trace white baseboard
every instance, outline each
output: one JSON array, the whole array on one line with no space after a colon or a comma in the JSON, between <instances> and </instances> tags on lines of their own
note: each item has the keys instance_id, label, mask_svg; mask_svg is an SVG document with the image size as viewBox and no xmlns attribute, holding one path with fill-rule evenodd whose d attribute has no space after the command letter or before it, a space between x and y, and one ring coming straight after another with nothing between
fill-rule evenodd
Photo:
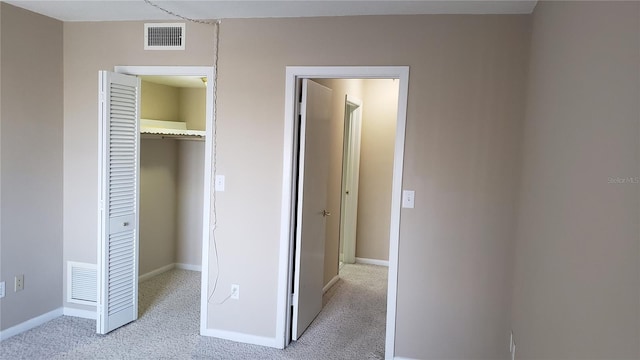
<instances>
[{"instance_id":1,"label":"white baseboard","mask_svg":"<svg viewBox=\"0 0 640 360\"><path fill-rule=\"evenodd\" d=\"M95 320L97 316L96 310L90 311L92 310L84 310L66 307L64 307L63 310L63 315L82 318Z\"/></svg>"},{"instance_id":2,"label":"white baseboard","mask_svg":"<svg viewBox=\"0 0 640 360\"><path fill-rule=\"evenodd\" d=\"M339 281L340 277L337 275L336 274L323 288L323 294L327 292L333 285Z\"/></svg>"},{"instance_id":3,"label":"white baseboard","mask_svg":"<svg viewBox=\"0 0 640 360\"><path fill-rule=\"evenodd\" d=\"M245 334L236 332L219 330L213 329L205 329L200 331L202 336L207 336L243 343L263 346L275 348L282 349L282 344L279 343L276 338L258 336Z\"/></svg>"},{"instance_id":4,"label":"white baseboard","mask_svg":"<svg viewBox=\"0 0 640 360\"><path fill-rule=\"evenodd\" d=\"M392 359L397 360L417 360L417 359L402 357L395 357Z\"/></svg>"},{"instance_id":5,"label":"white baseboard","mask_svg":"<svg viewBox=\"0 0 640 360\"><path fill-rule=\"evenodd\" d=\"M58 317L63 315L63 308L59 308L33 318L2 331L0 331L0 341L4 340L34 328L43 324Z\"/></svg>"},{"instance_id":6,"label":"white baseboard","mask_svg":"<svg viewBox=\"0 0 640 360\"><path fill-rule=\"evenodd\" d=\"M140 275L138 280L139 282L143 282L150 279L151 278L171 270L176 267L176 263L172 263L167 265L151 271L142 275Z\"/></svg>"},{"instance_id":7,"label":"white baseboard","mask_svg":"<svg viewBox=\"0 0 640 360\"><path fill-rule=\"evenodd\" d=\"M188 264L180 263L175 263L175 267L178 269L201 272L201 266L199 265Z\"/></svg>"},{"instance_id":8,"label":"white baseboard","mask_svg":"<svg viewBox=\"0 0 640 360\"><path fill-rule=\"evenodd\" d=\"M356 263L361 264L365 264L383 266L389 267L389 261L385 260L372 259L366 258L360 258L356 257L355 259Z\"/></svg>"}]
</instances>

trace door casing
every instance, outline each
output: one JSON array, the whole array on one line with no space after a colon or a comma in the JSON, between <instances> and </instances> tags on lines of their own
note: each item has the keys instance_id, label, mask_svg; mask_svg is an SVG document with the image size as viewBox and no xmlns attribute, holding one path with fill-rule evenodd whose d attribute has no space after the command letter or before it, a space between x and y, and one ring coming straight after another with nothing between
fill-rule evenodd
<instances>
[{"instance_id":1,"label":"door casing","mask_svg":"<svg viewBox=\"0 0 640 360\"><path fill-rule=\"evenodd\" d=\"M296 143L295 124L298 103L296 87L299 80L304 78L359 79L399 79L399 90L392 184L392 194L390 224L390 239L386 329L385 358L393 358L395 351L395 339L397 292L398 251L400 227L400 214L405 135L408 92L409 66L324 66L312 67L290 66L286 69L283 171L281 222L281 232L279 252L278 291L277 308L276 341L283 348L290 342L290 314L293 268L295 233L292 228L293 222L292 209L294 196L295 152Z\"/></svg>"},{"instance_id":2,"label":"door casing","mask_svg":"<svg viewBox=\"0 0 640 360\"><path fill-rule=\"evenodd\" d=\"M201 335L205 335L207 326L208 311L207 300L209 277L209 241L213 233L212 206L214 199L212 190L212 179L214 178L212 161L215 157L213 143L214 145L213 133L214 121L213 117L214 111L214 107L213 100L215 68L202 66L115 66L114 71L118 73L138 76L145 75L180 76L192 76L205 77L211 80L206 83L206 127L205 144L204 169L204 194L203 211L201 287L200 332Z\"/></svg>"}]
</instances>

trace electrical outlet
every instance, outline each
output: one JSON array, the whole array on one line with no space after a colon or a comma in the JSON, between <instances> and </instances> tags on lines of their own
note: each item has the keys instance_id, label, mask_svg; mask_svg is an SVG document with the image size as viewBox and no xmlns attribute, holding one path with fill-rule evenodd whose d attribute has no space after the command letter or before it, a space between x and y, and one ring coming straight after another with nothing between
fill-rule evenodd
<instances>
[{"instance_id":1,"label":"electrical outlet","mask_svg":"<svg viewBox=\"0 0 640 360\"><path fill-rule=\"evenodd\" d=\"M235 284L232 284L231 287L231 299L239 300L239 285Z\"/></svg>"},{"instance_id":2,"label":"electrical outlet","mask_svg":"<svg viewBox=\"0 0 640 360\"><path fill-rule=\"evenodd\" d=\"M0 298L3 298L5 295L5 282L3 281L1 282L0 283Z\"/></svg>"},{"instance_id":3,"label":"electrical outlet","mask_svg":"<svg viewBox=\"0 0 640 360\"><path fill-rule=\"evenodd\" d=\"M15 278L15 284L14 291L16 292L20 291L24 289L24 276L22 273L21 275L17 275Z\"/></svg>"}]
</instances>

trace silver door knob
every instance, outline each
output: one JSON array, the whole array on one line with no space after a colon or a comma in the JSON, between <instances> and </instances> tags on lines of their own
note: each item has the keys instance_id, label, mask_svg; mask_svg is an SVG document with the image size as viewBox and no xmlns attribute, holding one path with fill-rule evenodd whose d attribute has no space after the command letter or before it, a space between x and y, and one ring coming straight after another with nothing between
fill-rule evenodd
<instances>
[{"instance_id":1,"label":"silver door knob","mask_svg":"<svg viewBox=\"0 0 640 360\"><path fill-rule=\"evenodd\" d=\"M331 216L331 213L326 210L323 210L322 212L322 216L324 217Z\"/></svg>"}]
</instances>

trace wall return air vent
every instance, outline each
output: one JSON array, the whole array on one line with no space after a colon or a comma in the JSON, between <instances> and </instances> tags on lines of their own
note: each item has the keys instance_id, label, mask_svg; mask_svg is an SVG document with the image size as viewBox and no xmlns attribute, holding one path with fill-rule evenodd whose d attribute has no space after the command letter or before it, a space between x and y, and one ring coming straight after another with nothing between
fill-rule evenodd
<instances>
[{"instance_id":1,"label":"wall return air vent","mask_svg":"<svg viewBox=\"0 0 640 360\"><path fill-rule=\"evenodd\" d=\"M89 305L95 305L97 301L97 268L95 264L67 261L67 302Z\"/></svg>"},{"instance_id":2,"label":"wall return air vent","mask_svg":"<svg viewBox=\"0 0 640 360\"><path fill-rule=\"evenodd\" d=\"M185 50L185 23L146 23L144 26L144 50Z\"/></svg>"}]
</instances>

